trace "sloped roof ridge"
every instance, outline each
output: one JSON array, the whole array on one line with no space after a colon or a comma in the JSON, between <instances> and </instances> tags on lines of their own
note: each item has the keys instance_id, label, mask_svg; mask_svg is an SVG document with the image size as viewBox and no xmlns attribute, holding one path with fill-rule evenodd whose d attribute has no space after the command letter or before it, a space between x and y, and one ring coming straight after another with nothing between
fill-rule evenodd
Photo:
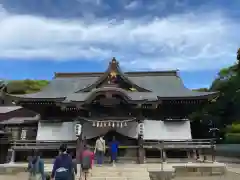
<instances>
[{"instance_id":1,"label":"sloped roof ridge","mask_svg":"<svg viewBox=\"0 0 240 180\"><path fill-rule=\"evenodd\" d=\"M134 76L157 76L161 75L170 76L176 76L178 72L178 70L166 70L164 71L135 71L121 72L125 75ZM105 71L103 72L55 72L54 75L54 79L57 78L80 77L97 77L102 76L105 72Z\"/></svg>"}]
</instances>

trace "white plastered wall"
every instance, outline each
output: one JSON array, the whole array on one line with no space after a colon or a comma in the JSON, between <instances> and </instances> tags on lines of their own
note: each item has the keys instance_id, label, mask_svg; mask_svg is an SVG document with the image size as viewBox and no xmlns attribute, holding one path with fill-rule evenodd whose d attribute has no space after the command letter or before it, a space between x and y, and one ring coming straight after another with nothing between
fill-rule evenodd
<instances>
[{"instance_id":1,"label":"white plastered wall","mask_svg":"<svg viewBox=\"0 0 240 180\"><path fill-rule=\"evenodd\" d=\"M75 129L75 122L71 122L55 123L39 122L38 125L38 129L37 136L36 140L42 140L46 141L49 140L49 141L54 140L58 141L61 140L67 140L65 141L72 140L76 140Z\"/></svg>"},{"instance_id":2,"label":"white plastered wall","mask_svg":"<svg viewBox=\"0 0 240 180\"><path fill-rule=\"evenodd\" d=\"M75 126L76 122L72 122L54 123L39 122L38 127L38 131L36 140L42 140L46 141L57 140L55 141L64 140L76 140L75 130ZM137 123L135 122L129 122L127 126L122 128L102 127L94 127L93 128L92 123L87 123L83 124L82 128L83 136L86 136L87 139L89 139L102 135L106 134L109 131L114 129L115 130L119 133L126 136L133 138L137 138Z\"/></svg>"},{"instance_id":3,"label":"white plastered wall","mask_svg":"<svg viewBox=\"0 0 240 180\"><path fill-rule=\"evenodd\" d=\"M183 140L192 139L191 132L190 121L178 121L180 122L172 121L168 122L151 120L145 120L144 123L144 139L147 140Z\"/></svg>"},{"instance_id":4,"label":"white plastered wall","mask_svg":"<svg viewBox=\"0 0 240 180\"><path fill-rule=\"evenodd\" d=\"M177 122L175 121L169 122L150 120L144 120L144 140L181 140L192 139L191 132L190 121L183 121ZM76 140L75 129L74 129L76 122L51 123L39 122L38 127L37 140L46 140L44 141L51 140ZM91 123L85 123L82 128L83 136L86 136L87 139L90 139L106 133L113 128L109 127L93 127ZM137 128L138 124L135 122L130 122L127 127L119 128L114 128L120 134L133 138L137 138Z\"/></svg>"}]
</instances>

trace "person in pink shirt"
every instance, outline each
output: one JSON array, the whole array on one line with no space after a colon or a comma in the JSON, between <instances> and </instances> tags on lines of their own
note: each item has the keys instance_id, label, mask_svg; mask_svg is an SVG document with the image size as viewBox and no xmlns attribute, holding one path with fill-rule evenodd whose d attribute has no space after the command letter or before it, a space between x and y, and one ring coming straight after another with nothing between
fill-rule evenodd
<instances>
[{"instance_id":1,"label":"person in pink shirt","mask_svg":"<svg viewBox=\"0 0 240 180\"><path fill-rule=\"evenodd\" d=\"M81 156L81 175L83 180L85 175L85 180L89 174L89 173L93 166L94 160L94 153L90 150L89 146L85 146Z\"/></svg>"}]
</instances>

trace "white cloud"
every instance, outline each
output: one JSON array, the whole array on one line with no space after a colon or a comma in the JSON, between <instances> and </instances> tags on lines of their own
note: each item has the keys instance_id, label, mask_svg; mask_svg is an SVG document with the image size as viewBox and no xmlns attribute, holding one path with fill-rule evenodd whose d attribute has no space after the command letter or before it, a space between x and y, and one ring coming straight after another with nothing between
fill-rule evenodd
<instances>
[{"instance_id":1,"label":"white cloud","mask_svg":"<svg viewBox=\"0 0 240 180\"><path fill-rule=\"evenodd\" d=\"M231 32L237 33L236 29L237 25L227 19L220 13L211 13L198 15L190 14L169 16L161 19L157 18L149 22L144 22L139 19L131 19L119 22L99 20L89 23L79 20L72 20L50 19L35 16L10 14L0 7L0 59L8 58L33 60L36 58L47 58L55 60L77 59L100 60L108 60L114 56L127 68L144 69L170 69L191 70L214 69L227 65L234 62L234 57L239 41Z\"/></svg>"}]
</instances>

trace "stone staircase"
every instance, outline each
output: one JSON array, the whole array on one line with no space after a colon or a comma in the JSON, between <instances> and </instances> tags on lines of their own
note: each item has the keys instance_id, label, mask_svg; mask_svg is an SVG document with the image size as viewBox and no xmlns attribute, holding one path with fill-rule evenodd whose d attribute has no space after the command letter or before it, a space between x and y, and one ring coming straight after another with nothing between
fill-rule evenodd
<instances>
[{"instance_id":1,"label":"stone staircase","mask_svg":"<svg viewBox=\"0 0 240 180\"><path fill-rule=\"evenodd\" d=\"M126 167L126 165L119 165L115 167L106 166L98 167L95 166L92 170L89 179L90 180L150 180L149 174L147 168L136 165L131 165L133 166Z\"/></svg>"},{"instance_id":2,"label":"stone staircase","mask_svg":"<svg viewBox=\"0 0 240 180\"><path fill-rule=\"evenodd\" d=\"M100 167L95 165L91 171L89 178L86 180L150 180L148 169L146 166L142 166L138 164L117 164L116 168L108 165L105 165ZM52 164L45 164L45 172L50 172L52 169ZM77 175L76 180L79 180L79 173ZM78 171L80 173L79 165L78 167Z\"/></svg>"}]
</instances>

